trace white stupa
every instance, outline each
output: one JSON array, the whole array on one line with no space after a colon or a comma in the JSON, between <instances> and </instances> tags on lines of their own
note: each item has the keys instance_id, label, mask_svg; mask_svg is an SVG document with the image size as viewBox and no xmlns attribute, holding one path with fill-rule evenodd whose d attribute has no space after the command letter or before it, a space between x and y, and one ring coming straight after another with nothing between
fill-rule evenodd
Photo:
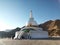
<instances>
[{"instance_id":1,"label":"white stupa","mask_svg":"<svg viewBox=\"0 0 60 45\"><path fill-rule=\"evenodd\" d=\"M36 38L48 38L48 32L46 31L42 31L44 30L40 27L38 27L38 25L36 21L34 19L32 15L32 10L30 13L30 17L28 22L26 26L19 31L15 33L15 35L14 39L19 39L23 38L28 39L33 38L31 39Z\"/></svg>"},{"instance_id":2,"label":"white stupa","mask_svg":"<svg viewBox=\"0 0 60 45\"><path fill-rule=\"evenodd\" d=\"M32 15L32 11L31 9L30 15L29 22L28 20L28 25L37 25L37 23L34 19Z\"/></svg>"}]
</instances>

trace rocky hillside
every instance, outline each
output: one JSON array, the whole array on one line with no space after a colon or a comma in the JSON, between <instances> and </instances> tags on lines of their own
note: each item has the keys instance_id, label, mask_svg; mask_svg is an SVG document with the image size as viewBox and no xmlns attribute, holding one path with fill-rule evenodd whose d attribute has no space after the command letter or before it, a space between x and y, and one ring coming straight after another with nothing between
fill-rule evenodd
<instances>
[{"instance_id":1,"label":"rocky hillside","mask_svg":"<svg viewBox=\"0 0 60 45\"><path fill-rule=\"evenodd\" d=\"M53 20L55 21L51 20L49 21L48 21L44 23L39 25L40 28L41 26L44 30L48 31L50 36L60 36L60 20Z\"/></svg>"}]
</instances>

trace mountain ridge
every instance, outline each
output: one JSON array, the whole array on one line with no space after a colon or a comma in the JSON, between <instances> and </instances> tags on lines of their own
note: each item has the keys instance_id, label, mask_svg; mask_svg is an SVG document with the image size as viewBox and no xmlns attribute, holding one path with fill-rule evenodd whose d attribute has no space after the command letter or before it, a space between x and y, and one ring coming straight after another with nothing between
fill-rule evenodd
<instances>
[{"instance_id":1,"label":"mountain ridge","mask_svg":"<svg viewBox=\"0 0 60 45\"><path fill-rule=\"evenodd\" d=\"M60 36L60 20L58 19L56 20L50 20L44 23L39 25L39 27L41 27L46 31L48 31L50 37L51 36Z\"/></svg>"}]
</instances>

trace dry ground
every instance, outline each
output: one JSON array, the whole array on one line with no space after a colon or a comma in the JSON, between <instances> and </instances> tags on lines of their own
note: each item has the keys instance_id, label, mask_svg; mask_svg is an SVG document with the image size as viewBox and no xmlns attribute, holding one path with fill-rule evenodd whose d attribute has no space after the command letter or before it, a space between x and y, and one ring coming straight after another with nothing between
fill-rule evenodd
<instances>
[{"instance_id":1,"label":"dry ground","mask_svg":"<svg viewBox=\"0 0 60 45\"><path fill-rule=\"evenodd\" d=\"M0 39L0 45L60 45L60 40L18 40L6 39Z\"/></svg>"}]
</instances>

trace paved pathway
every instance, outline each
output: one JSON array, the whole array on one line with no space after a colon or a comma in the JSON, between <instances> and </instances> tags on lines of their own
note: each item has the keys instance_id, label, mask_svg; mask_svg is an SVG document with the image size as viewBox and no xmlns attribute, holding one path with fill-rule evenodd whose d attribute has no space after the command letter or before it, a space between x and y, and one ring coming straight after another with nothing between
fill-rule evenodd
<instances>
[{"instance_id":1,"label":"paved pathway","mask_svg":"<svg viewBox=\"0 0 60 45\"><path fill-rule=\"evenodd\" d=\"M17 40L5 39L0 39L0 45L60 45L60 40Z\"/></svg>"}]
</instances>

